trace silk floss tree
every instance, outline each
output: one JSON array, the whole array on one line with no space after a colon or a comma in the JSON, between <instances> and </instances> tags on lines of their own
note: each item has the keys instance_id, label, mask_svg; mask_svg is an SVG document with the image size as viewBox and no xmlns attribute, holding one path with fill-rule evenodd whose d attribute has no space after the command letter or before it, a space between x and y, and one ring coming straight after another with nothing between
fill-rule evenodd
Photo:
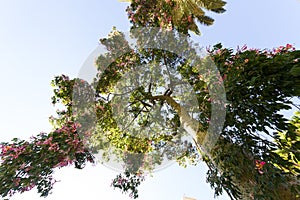
<instances>
[{"instance_id":1,"label":"silk floss tree","mask_svg":"<svg viewBox=\"0 0 300 200\"><path fill-rule=\"evenodd\" d=\"M196 165L200 162L204 162L208 165L207 180L218 195L227 192L231 199L299 199L299 112L289 121L279 111L300 107L296 106L300 93L300 69L299 64L300 52L288 44L272 50L249 49L245 46L236 50L225 48L219 44L205 50L190 40L189 33L193 32L199 34L197 22L210 26L214 20L205 15L205 10L221 13L225 11L223 1L133 0L126 10L132 26L130 33L123 33L114 28L107 38L100 39L100 47L96 51L95 63L96 73L92 74L88 64L84 65L78 78L72 79L65 75L57 76L52 82L54 89L53 104L62 104L65 108L58 111L56 116L50 118L53 128L52 132L39 134L28 141L17 139L1 144L0 193L2 197L8 197L17 192L23 192L36 187L41 196L47 196L55 183L52 170L73 164L80 169L88 162L99 160L106 165L122 172L112 181L112 186L130 194L134 198L138 198L138 187L145 178L146 174L167 166L175 161L184 167L189 164Z\"/></svg>"}]
</instances>

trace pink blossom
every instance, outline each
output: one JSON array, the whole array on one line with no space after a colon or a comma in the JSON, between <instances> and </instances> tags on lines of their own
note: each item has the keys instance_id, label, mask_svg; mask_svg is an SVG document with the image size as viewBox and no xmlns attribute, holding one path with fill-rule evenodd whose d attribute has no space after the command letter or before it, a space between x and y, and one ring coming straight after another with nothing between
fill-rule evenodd
<instances>
[{"instance_id":1,"label":"pink blossom","mask_svg":"<svg viewBox=\"0 0 300 200\"><path fill-rule=\"evenodd\" d=\"M14 180L15 186L19 186L20 182L20 178L17 178Z\"/></svg>"},{"instance_id":2,"label":"pink blossom","mask_svg":"<svg viewBox=\"0 0 300 200\"><path fill-rule=\"evenodd\" d=\"M290 44L286 44L286 48L287 50L292 48L294 47Z\"/></svg>"},{"instance_id":3,"label":"pink blossom","mask_svg":"<svg viewBox=\"0 0 300 200\"><path fill-rule=\"evenodd\" d=\"M51 137L47 139L41 144L47 145L51 144L53 137Z\"/></svg>"},{"instance_id":4,"label":"pink blossom","mask_svg":"<svg viewBox=\"0 0 300 200\"><path fill-rule=\"evenodd\" d=\"M255 160L255 164L256 168L260 174L263 174L264 172L263 173L262 169L266 163L265 161Z\"/></svg>"},{"instance_id":5,"label":"pink blossom","mask_svg":"<svg viewBox=\"0 0 300 200\"><path fill-rule=\"evenodd\" d=\"M224 81L227 77L227 75L225 73L222 77L222 81Z\"/></svg>"},{"instance_id":6,"label":"pink blossom","mask_svg":"<svg viewBox=\"0 0 300 200\"><path fill-rule=\"evenodd\" d=\"M247 46L245 45L240 49L243 51L245 51L247 48Z\"/></svg>"}]
</instances>

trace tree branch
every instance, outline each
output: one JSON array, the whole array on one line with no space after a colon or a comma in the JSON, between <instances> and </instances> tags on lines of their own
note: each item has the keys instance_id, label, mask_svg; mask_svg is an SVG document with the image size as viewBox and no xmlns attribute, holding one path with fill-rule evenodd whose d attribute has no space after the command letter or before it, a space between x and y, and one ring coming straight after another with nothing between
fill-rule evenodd
<instances>
[{"instance_id":1,"label":"tree branch","mask_svg":"<svg viewBox=\"0 0 300 200\"><path fill-rule=\"evenodd\" d=\"M154 100L166 101L168 105L172 107L177 113L180 119L180 121L183 127L198 143L198 144L202 144L203 141L205 137L206 133L199 130L199 127L202 125L197 120L193 119L185 109L170 96L166 95L158 95L156 96L151 96L151 99Z\"/></svg>"}]
</instances>

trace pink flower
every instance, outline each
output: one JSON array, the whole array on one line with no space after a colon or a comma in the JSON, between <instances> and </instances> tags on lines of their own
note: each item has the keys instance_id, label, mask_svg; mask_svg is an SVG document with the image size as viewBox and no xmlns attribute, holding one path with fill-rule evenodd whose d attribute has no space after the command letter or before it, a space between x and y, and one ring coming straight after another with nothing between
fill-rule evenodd
<instances>
[{"instance_id":1,"label":"pink flower","mask_svg":"<svg viewBox=\"0 0 300 200\"><path fill-rule=\"evenodd\" d=\"M245 45L240 49L243 51L245 51L247 48L247 46Z\"/></svg>"},{"instance_id":2,"label":"pink flower","mask_svg":"<svg viewBox=\"0 0 300 200\"><path fill-rule=\"evenodd\" d=\"M7 152L8 151L10 150L10 146L1 146L1 152L0 156L4 156Z\"/></svg>"},{"instance_id":3,"label":"pink flower","mask_svg":"<svg viewBox=\"0 0 300 200\"><path fill-rule=\"evenodd\" d=\"M218 49L216 52L216 54L220 55L222 53L221 49Z\"/></svg>"},{"instance_id":4,"label":"pink flower","mask_svg":"<svg viewBox=\"0 0 300 200\"><path fill-rule=\"evenodd\" d=\"M15 186L19 186L20 182L20 178L17 178L14 180Z\"/></svg>"},{"instance_id":5,"label":"pink flower","mask_svg":"<svg viewBox=\"0 0 300 200\"><path fill-rule=\"evenodd\" d=\"M51 137L47 139L41 144L47 145L51 144L53 138Z\"/></svg>"},{"instance_id":6,"label":"pink flower","mask_svg":"<svg viewBox=\"0 0 300 200\"><path fill-rule=\"evenodd\" d=\"M227 75L225 73L222 78L222 82L223 81L227 78Z\"/></svg>"},{"instance_id":7,"label":"pink flower","mask_svg":"<svg viewBox=\"0 0 300 200\"><path fill-rule=\"evenodd\" d=\"M30 171L32 167L28 166L30 167L25 168L24 172L25 171L26 172Z\"/></svg>"},{"instance_id":8,"label":"pink flower","mask_svg":"<svg viewBox=\"0 0 300 200\"><path fill-rule=\"evenodd\" d=\"M286 44L286 49L290 49L294 47L290 44Z\"/></svg>"},{"instance_id":9,"label":"pink flower","mask_svg":"<svg viewBox=\"0 0 300 200\"><path fill-rule=\"evenodd\" d=\"M261 174L265 173L262 171L263 166L267 163L265 161L255 160L256 169L257 169L260 174Z\"/></svg>"}]
</instances>

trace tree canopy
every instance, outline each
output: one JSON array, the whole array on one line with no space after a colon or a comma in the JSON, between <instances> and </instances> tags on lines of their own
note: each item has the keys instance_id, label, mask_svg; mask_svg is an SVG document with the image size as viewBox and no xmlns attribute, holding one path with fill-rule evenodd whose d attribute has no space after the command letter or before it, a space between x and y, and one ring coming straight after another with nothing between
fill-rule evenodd
<instances>
[{"instance_id":1,"label":"tree canopy","mask_svg":"<svg viewBox=\"0 0 300 200\"><path fill-rule=\"evenodd\" d=\"M138 187L145 178L146 174L174 160L184 167L189 164L196 165L200 162L204 162L208 165L207 180L218 196L225 191L233 199L298 199L300 191L299 180L300 168L299 155L300 135L300 113L296 112L292 119L287 119L280 111L298 107L295 103L300 96L300 51L289 44L271 50L249 49L245 46L236 50L224 47L220 43L204 50L189 41L188 31L200 33L195 20L207 25L212 24L213 20L205 15L203 9L219 13L225 11L223 1L137 0L131 2L127 9L129 19L132 23L131 36L136 39L137 47L133 48L125 34L114 28L107 38L100 39L100 43L107 51L96 58L97 74L91 82L78 78L70 78L65 75L55 77L52 83L54 89L53 104L62 104L63 108L50 118L54 131L33 136L29 141L14 139L8 143L1 143L0 150L1 161L0 168L0 195L7 198L17 192L24 192L36 187L41 196L47 196L55 182L52 170L73 164L81 170L87 162L95 163L96 157L100 157L102 162L107 163L113 159L117 160L115 167L125 170L113 180L112 185L130 194L134 198L138 198ZM224 117L221 124L210 129L223 115L224 111ZM202 57L197 55L198 50L207 53Z\"/></svg>"}]
</instances>

